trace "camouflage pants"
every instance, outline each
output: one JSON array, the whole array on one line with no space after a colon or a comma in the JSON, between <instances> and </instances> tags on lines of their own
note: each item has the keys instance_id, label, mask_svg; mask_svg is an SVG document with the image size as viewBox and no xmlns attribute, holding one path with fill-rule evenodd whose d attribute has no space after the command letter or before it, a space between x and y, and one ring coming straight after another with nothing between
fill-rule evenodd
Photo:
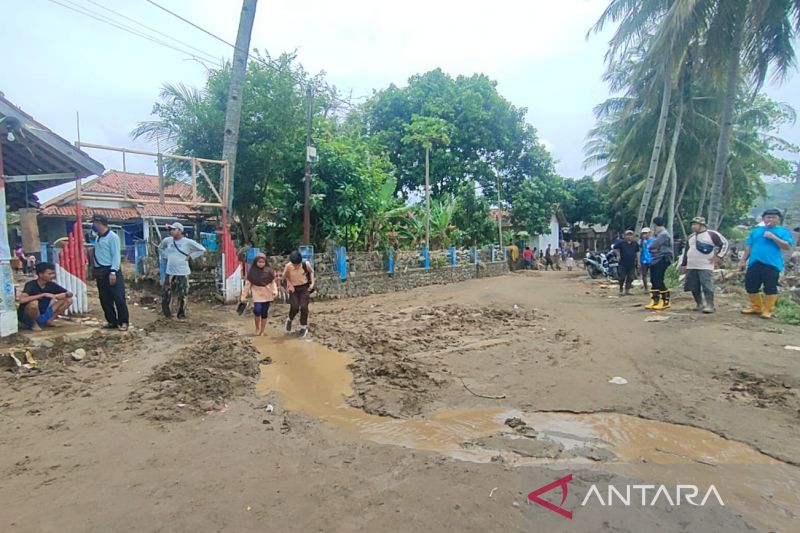
<instances>
[{"instance_id":1,"label":"camouflage pants","mask_svg":"<svg viewBox=\"0 0 800 533\"><path fill-rule=\"evenodd\" d=\"M186 306L189 289L189 283L188 276L168 275L163 285L161 297L163 314L167 317L171 317L171 302L174 297L178 303L177 317L181 318L185 317Z\"/></svg>"}]
</instances>

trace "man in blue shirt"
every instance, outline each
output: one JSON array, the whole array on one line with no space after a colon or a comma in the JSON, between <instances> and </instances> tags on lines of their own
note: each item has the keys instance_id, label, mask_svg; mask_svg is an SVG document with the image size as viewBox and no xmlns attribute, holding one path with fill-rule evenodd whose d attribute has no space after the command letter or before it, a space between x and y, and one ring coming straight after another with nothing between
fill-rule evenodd
<instances>
[{"instance_id":1,"label":"man in blue shirt","mask_svg":"<svg viewBox=\"0 0 800 533\"><path fill-rule=\"evenodd\" d=\"M780 225L782 221L782 213L776 209L768 209L762 214L763 226L756 227L751 233L746 242L744 256L740 265L741 271L746 269L745 286L751 304L749 308L742 310L742 314L759 315L763 318L771 318L778 300L778 285L780 274L784 269L783 252L791 250L794 244L791 232ZM762 285L765 295L763 302L760 293Z\"/></svg>"},{"instance_id":2,"label":"man in blue shirt","mask_svg":"<svg viewBox=\"0 0 800 533\"><path fill-rule=\"evenodd\" d=\"M646 227L641 230L641 236L639 244L641 252L640 253L640 265L643 284L645 292L649 292L648 277L652 260L652 256L649 250L649 246L652 244L651 231L650 227Z\"/></svg>"},{"instance_id":3,"label":"man in blue shirt","mask_svg":"<svg viewBox=\"0 0 800 533\"><path fill-rule=\"evenodd\" d=\"M129 323L129 314L126 299L123 275L121 269L121 246L119 238L114 232L110 231L108 218L103 215L95 214L92 219L94 230L98 235L94 250L93 263L93 272L97 285L101 306L105 316L107 329L118 329L122 331L127 331Z\"/></svg>"}]
</instances>

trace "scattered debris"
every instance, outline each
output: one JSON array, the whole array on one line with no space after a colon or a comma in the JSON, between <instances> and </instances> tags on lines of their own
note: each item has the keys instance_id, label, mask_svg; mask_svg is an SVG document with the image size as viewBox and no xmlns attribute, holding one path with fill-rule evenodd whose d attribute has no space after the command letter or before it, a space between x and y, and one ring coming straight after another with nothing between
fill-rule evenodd
<instances>
[{"instance_id":1,"label":"scattered debris","mask_svg":"<svg viewBox=\"0 0 800 533\"><path fill-rule=\"evenodd\" d=\"M268 404L265 409L266 412L271 413L274 411L274 408L272 404Z\"/></svg>"},{"instance_id":2,"label":"scattered debris","mask_svg":"<svg viewBox=\"0 0 800 533\"><path fill-rule=\"evenodd\" d=\"M669 320L669 317L665 315L652 315L643 320L646 322L652 323L659 322L664 322Z\"/></svg>"},{"instance_id":3,"label":"scattered debris","mask_svg":"<svg viewBox=\"0 0 800 533\"><path fill-rule=\"evenodd\" d=\"M86 350L82 348L78 348L71 354L71 358L76 361L82 361L86 356Z\"/></svg>"},{"instance_id":4,"label":"scattered debris","mask_svg":"<svg viewBox=\"0 0 800 533\"><path fill-rule=\"evenodd\" d=\"M613 377L608 383L619 385L623 385L628 384L628 380L624 378L620 377L616 376L618 377Z\"/></svg>"},{"instance_id":5,"label":"scattered debris","mask_svg":"<svg viewBox=\"0 0 800 533\"><path fill-rule=\"evenodd\" d=\"M469 388L464 381L463 378L459 377L460 381L464 388L474 396L486 399L505 399L506 395L504 394L495 396L485 395L480 394L476 393Z\"/></svg>"},{"instance_id":6,"label":"scattered debris","mask_svg":"<svg viewBox=\"0 0 800 533\"><path fill-rule=\"evenodd\" d=\"M788 345L784 347L786 350L795 351L800 351L800 346L794 346Z\"/></svg>"}]
</instances>

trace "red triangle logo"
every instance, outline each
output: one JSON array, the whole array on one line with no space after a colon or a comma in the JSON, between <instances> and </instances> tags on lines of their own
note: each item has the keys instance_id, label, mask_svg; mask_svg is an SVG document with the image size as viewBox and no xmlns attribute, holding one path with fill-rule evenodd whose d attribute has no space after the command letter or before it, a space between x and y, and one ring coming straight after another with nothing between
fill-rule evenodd
<instances>
[{"instance_id":1,"label":"red triangle logo","mask_svg":"<svg viewBox=\"0 0 800 533\"><path fill-rule=\"evenodd\" d=\"M573 514L562 507L566 501L568 494L568 483L573 480L573 475L570 474L562 478L540 488L528 494L528 499L533 502L546 508L570 520L573 518ZM540 496L558 487L561 487L562 493L562 498L560 506L555 505L539 497Z\"/></svg>"}]
</instances>

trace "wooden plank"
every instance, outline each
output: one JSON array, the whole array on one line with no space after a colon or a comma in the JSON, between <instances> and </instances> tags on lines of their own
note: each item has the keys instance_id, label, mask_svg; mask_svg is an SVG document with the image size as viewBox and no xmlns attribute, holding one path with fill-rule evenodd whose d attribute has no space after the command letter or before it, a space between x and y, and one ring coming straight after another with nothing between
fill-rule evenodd
<instances>
[{"instance_id":1,"label":"wooden plank","mask_svg":"<svg viewBox=\"0 0 800 533\"><path fill-rule=\"evenodd\" d=\"M3 178L6 183L18 183L42 181L55 180L76 180L77 176L73 173L59 173L55 174L44 174L20 175L4 176Z\"/></svg>"},{"instance_id":2,"label":"wooden plank","mask_svg":"<svg viewBox=\"0 0 800 533\"><path fill-rule=\"evenodd\" d=\"M214 194L220 202L224 202L222 198L203 168L201 164L198 161L197 167L201 174L205 179Z\"/></svg>"}]
</instances>

